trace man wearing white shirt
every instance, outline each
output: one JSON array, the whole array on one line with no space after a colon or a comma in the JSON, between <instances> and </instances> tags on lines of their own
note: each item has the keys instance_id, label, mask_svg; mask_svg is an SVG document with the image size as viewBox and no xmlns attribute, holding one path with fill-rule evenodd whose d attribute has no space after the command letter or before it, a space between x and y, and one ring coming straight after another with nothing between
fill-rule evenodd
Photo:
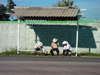
<instances>
[{"instance_id":1,"label":"man wearing white shirt","mask_svg":"<svg viewBox=\"0 0 100 75\"><path fill-rule=\"evenodd\" d=\"M34 48L34 50L35 48L34 53L37 54L37 51L41 51L42 54L44 54L44 51L42 42L39 42L35 44Z\"/></svg>"},{"instance_id":2,"label":"man wearing white shirt","mask_svg":"<svg viewBox=\"0 0 100 75\"><path fill-rule=\"evenodd\" d=\"M69 55L67 54L72 51L72 47L70 45L67 41L65 41L61 44L65 44L64 45L63 55L65 56ZM66 54L65 55L65 53L66 53Z\"/></svg>"}]
</instances>

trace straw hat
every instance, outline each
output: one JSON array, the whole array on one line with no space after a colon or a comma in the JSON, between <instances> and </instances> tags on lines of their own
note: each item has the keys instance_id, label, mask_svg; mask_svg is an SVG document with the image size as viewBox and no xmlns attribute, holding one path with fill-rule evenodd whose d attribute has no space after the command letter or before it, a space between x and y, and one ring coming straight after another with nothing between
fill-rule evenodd
<instances>
[{"instance_id":1,"label":"straw hat","mask_svg":"<svg viewBox=\"0 0 100 75\"><path fill-rule=\"evenodd\" d=\"M53 42L57 42L59 40L55 38L54 37Z\"/></svg>"},{"instance_id":2,"label":"straw hat","mask_svg":"<svg viewBox=\"0 0 100 75\"><path fill-rule=\"evenodd\" d=\"M41 46L43 45L42 42L38 42L38 45Z\"/></svg>"},{"instance_id":3,"label":"straw hat","mask_svg":"<svg viewBox=\"0 0 100 75\"><path fill-rule=\"evenodd\" d=\"M62 44L68 44L68 42L67 41L63 41Z\"/></svg>"}]
</instances>

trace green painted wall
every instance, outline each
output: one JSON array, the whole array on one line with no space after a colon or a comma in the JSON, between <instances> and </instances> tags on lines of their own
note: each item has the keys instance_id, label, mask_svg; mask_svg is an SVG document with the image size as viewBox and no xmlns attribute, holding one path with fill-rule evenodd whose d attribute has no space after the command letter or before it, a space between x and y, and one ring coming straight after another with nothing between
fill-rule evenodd
<instances>
[{"instance_id":1,"label":"green painted wall","mask_svg":"<svg viewBox=\"0 0 100 75\"><path fill-rule=\"evenodd\" d=\"M20 23L77 23L77 21L20 21ZM78 21L81 23L91 23L100 22L100 20L89 20L85 21ZM19 21L0 21L0 23L17 23Z\"/></svg>"}]
</instances>

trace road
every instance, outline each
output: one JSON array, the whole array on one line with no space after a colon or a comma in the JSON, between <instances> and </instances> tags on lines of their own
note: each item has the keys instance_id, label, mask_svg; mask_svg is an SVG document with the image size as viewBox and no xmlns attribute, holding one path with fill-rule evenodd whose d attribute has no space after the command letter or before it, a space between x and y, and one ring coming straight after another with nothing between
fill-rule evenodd
<instances>
[{"instance_id":1,"label":"road","mask_svg":"<svg viewBox=\"0 0 100 75\"><path fill-rule=\"evenodd\" d=\"M44 56L44 57L28 56L0 56L0 75L100 75L100 57L59 57L61 56L55 57L50 57Z\"/></svg>"}]
</instances>

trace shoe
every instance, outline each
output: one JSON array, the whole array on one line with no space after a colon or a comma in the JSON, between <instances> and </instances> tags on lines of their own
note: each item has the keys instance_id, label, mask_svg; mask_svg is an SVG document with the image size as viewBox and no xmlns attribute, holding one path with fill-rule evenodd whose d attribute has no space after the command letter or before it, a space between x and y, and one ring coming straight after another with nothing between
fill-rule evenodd
<instances>
[{"instance_id":1,"label":"shoe","mask_svg":"<svg viewBox=\"0 0 100 75\"><path fill-rule=\"evenodd\" d=\"M52 56L54 56L53 54Z\"/></svg>"},{"instance_id":2,"label":"shoe","mask_svg":"<svg viewBox=\"0 0 100 75\"><path fill-rule=\"evenodd\" d=\"M69 55L64 55L67 56Z\"/></svg>"},{"instance_id":3,"label":"shoe","mask_svg":"<svg viewBox=\"0 0 100 75\"><path fill-rule=\"evenodd\" d=\"M34 55L37 56L39 55Z\"/></svg>"}]
</instances>

